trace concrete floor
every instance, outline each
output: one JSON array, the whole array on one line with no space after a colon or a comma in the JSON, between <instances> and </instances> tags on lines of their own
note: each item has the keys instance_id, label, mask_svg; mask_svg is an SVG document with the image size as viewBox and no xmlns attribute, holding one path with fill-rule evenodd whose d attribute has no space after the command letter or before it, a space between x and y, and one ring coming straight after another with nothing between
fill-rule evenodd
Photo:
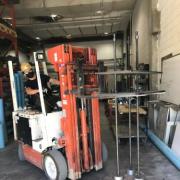
<instances>
[{"instance_id":1,"label":"concrete floor","mask_svg":"<svg viewBox=\"0 0 180 180\"><path fill-rule=\"evenodd\" d=\"M140 149L141 147L140 160L141 174L145 180L180 180L180 172L160 153L149 141L145 144L141 144ZM47 179L42 171L34 166L27 162L19 162L17 154L17 145L14 143L12 143L5 148L5 149L0 151L0 180L45 180ZM103 170L96 172L94 171L83 175L83 180L112 180L116 172L116 159L115 142L113 138L112 133L109 128L108 122L104 115L103 107L102 110L102 118L101 116L102 122L102 136L103 140L107 146L109 154L108 161L104 165ZM121 174L124 175L128 168L128 143L120 145L120 164ZM133 161L133 166L136 170L136 147L134 143L133 148L133 156L134 154Z\"/></svg>"}]
</instances>

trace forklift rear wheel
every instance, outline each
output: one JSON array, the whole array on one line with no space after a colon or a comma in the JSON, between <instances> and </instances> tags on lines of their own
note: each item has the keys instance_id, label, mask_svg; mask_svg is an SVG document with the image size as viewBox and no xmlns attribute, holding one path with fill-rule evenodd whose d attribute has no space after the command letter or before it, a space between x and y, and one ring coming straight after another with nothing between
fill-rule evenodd
<instances>
[{"instance_id":1,"label":"forklift rear wheel","mask_svg":"<svg viewBox=\"0 0 180 180\"><path fill-rule=\"evenodd\" d=\"M43 162L44 166L44 170L47 177L51 180L65 180L67 177L67 164L65 159L61 152L60 152L56 150L52 150L50 151L44 156L44 160Z\"/></svg>"},{"instance_id":2,"label":"forklift rear wheel","mask_svg":"<svg viewBox=\"0 0 180 180\"><path fill-rule=\"evenodd\" d=\"M22 144L20 142L18 145L18 156L20 161L25 161L25 159L23 151Z\"/></svg>"}]
</instances>

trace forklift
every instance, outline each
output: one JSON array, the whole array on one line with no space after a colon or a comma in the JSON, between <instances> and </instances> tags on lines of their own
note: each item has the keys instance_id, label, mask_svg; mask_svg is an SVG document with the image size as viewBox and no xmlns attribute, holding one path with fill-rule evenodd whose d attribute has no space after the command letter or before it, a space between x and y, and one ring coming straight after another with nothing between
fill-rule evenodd
<instances>
[{"instance_id":1,"label":"forklift","mask_svg":"<svg viewBox=\"0 0 180 180\"><path fill-rule=\"evenodd\" d=\"M98 80L96 72L98 71L97 57L95 49L89 48L74 47L70 45L63 44L49 49L47 51L47 56L49 61L53 66L59 77L60 85L60 95L62 110L51 112L46 112L45 104L40 75L39 64L42 60L42 54L35 52L33 54L37 80L39 89L39 93L41 108L41 112L30 108L19 108L17 104L16 85L14 79L13 65L11 60L8 62L10 75L13 104L14 107L13 116L14 139L18 142L18 155L20 160L26 160L44 171L47 177L51 180L65 180L66 178L74 180L81 179L83 173L88 172L94 169L97 171L103 168L103 158L107 160L107 151L106 147L101 140L100 115L100 107L98 98L93 98L88 100L83 98L83 95L95 95L98 90Z\"/></svg>"}]
</instances>

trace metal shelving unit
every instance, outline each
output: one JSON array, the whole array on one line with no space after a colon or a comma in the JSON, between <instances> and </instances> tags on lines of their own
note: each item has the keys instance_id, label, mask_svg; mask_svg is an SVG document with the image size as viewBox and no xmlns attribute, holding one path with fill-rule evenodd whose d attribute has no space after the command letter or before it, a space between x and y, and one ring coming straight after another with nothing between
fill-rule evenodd
<instances>
[{"instance_id":1,"label":"metal shelving unit","mask_svg":"<svg viewBox=\"0 0 180 180\"><path fill-rule=\"evenodd\" d=\"M140 122L139 111L139 98L142 97L153 95L159 95L165 93L165 91L161 91L156 90L156 91L137 92L125 93L98 93L95 95L81 95L77 96L80 98L87 99L97 98L102 99L115 99L115 129L116 147L117 165L117 176L115 176L115 179L121 179L120 172L119 152L119 131L118 126L119 122L118 116L117 99L119 98L123 98L125 97L129 99L129 104L131 104L130 101L131 98L136 98L136 126L137 150L137 178L140 178L141 174L140 173L140 128L139 124L140 126L139 120ZM129 125L129 160L129 165L130 169L128 170L132 170L132 148L131 143L132 137L132 133L131 120L132 122L131 115L131 106L129 106L129 115L128 119Z\"/></svg>"},{"instance_id":2,"label":"metal shelving unit","mask_svg":"<svg viewBox=\"0 0 180 180\"><path fill-rule=\"evenodd\" d=\"M122 138L121 129L119 126L121 123L118 110L118 101L120 98L124 98L127 100L128 108L127 129L127 134L123 137L127 137L129 140L129 164L128 175L132 176L136 176L135 179L144 179L141 177L140 170L140 139L141 135L140 128L140 106L139 108L141 98L145 98L150 96L152 95L156 95L165 93L165 91L157 91L159 90L150 91L149 84L149 80L150 80L149 76L155 74L160 74L163 72L144 70L147 68L143 67L145 68L141 70L138 66L139 61L138 52L138 32L136 32L136 69L135 71L127 70L119 70L117 65L116 50L116 34L113 34L114 57L114 70L112 70L105 72L100 72L96 73L100 78L101 76L105 77L108 75L114 76L113 77L112 81L114 81L114 91L110 93L103 93L101 92L96 95L97 98L102 99L114 99L114 119L115 125L113 129L115 135L116 143L117 170L117 175L113 178L116 180L122 180L124 176L120 174L119 149L119 136L121 136ZM131 145L132 141L132 137L135 137L137 140L137 174L135 175L133 174L132 159L132 147ZM118 92L117 85L117 81L119 76L126 77L127 82L128 86L125 92ZM132 105L131 101L132 99L136 99L135 107L136 107L135 115L136 123L135 128L135 132L132 123L132 115L131 108L132 110ZM142 77L147 77L148 82L144 81L145 88L140 87ZM93 96L89 96L83 97L81 95L81 98L94 98ZM135 134L137 135L133 136L134 132Z\"/></svg>"}]
</instances>

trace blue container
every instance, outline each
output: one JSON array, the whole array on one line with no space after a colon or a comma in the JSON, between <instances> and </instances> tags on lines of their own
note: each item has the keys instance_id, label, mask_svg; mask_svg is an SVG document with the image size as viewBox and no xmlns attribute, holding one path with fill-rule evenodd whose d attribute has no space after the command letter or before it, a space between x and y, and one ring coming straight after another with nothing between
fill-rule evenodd
<instances>
[{"instance_id":1,"label":"blue container","mask_svg":"<svg viewBox=\"0 0 180 180\"><path fill-rule=\"evenodd\" d=\"M4 148L5 146L5 125L4 114L3 101L4 100L0 99L0 149Z\"/></svg>"}]
</instances>

